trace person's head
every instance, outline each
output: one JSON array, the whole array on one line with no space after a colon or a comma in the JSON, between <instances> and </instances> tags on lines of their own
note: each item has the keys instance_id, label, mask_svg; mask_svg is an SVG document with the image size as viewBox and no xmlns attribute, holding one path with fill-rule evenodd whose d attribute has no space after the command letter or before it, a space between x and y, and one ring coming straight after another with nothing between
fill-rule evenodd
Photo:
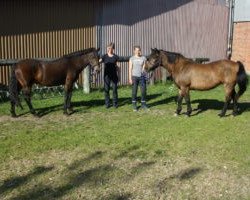
<instances>
[{"instance_id":1,"label":"person's head","mask_svg":"<svg viewBox=\"0 0 250 200\"><path fill-rule=\"evenodd\" d=\"M134 46L134 55L137 56L141 56L141 47L139 46Z\"/></svg>"},{"instance_id":2,"label":"person's head","mask_svg":"<svg viewBox=\"0 0 250 200\"><path fill-rule=\"evenodd\" d=\"M111 54L113 54L115 48L115 44L111 42L111 43L108 44L107 48L107 52Z\"/></svg>"}]
</instances>

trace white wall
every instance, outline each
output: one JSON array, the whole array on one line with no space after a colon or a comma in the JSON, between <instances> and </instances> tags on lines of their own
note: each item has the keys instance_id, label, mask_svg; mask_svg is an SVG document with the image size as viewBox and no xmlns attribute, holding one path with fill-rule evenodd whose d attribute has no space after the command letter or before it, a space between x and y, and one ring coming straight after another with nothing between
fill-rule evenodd
<instances>
[{"instance_id":1,"label":"white wall","mask_svg":"<svg viewBox=\"0 0 250 200\"><path fill-rule=\"evenodd\" d=\"M250 0L235 0L235 7L234 20L235 22L242 21L250 21Z\"/></svg>"}]
</instances>

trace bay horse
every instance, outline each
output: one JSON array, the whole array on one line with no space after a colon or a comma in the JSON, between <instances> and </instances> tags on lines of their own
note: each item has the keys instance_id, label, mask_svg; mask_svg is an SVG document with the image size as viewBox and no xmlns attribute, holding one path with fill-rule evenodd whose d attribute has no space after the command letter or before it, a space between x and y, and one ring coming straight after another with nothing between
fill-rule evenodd
<instances>
[{"instance_id":1,"label":"bay horse","mask_svg":"<svg viewBox=\"0 0 250 200\"><path fill-rule=\"evenodd\" d=\"M22 89L24 97L29 109L32 114L36 115L35 109L33 107L31 101L31 90L33 84L38 84L44 86L53 86L64 85L65 94L64 101L64 114L69 115L73 111L71 107L71 101L73 86L74 82L78 79L80 73L88 64L94 69L94 73L100 72L99 58L98 53L99 49L91 48L79 51L68 54L56 60L52 61L43 61L35 59L25 59L20 61L12 66L12 70L10 79L9 88L11 108L11 116L16 118L15 106L19 106L22 108L19 98L19 94Z\"/></svg>"},{"instance_id":2,"label":"bay horse","mask_svg":"<svg viewBox=\"0 0 250 200\"><path fill-rule=\"evenodd\" d=\"M179 94L177 100L177 104L176 115L180 115L182 108L182 101L184 97L187 105L187 116L191 116L190 115L192 111L189 92L191 90L198 90L203 91L212 89L222 84L224 85L225 95L225 102L222 110L219 115L221 117L225 116L228 106L233 99L233 114L234 116L238 114L238 110L237 103L240 96L246 91L248 82L248 78L243 64L239 61L236 62L228 60L221 60L205 64L200 64L195 62L191 59L189 59L178 53L170 52L162 50L155 49L151 49L151 53L146 63L145 69L149 71L153 70L159 66L166 68L169 73L172 77L175 83L179 90ZM236 94L235 87L237 83L240 89Z\"/></svg>"}]
</instances>

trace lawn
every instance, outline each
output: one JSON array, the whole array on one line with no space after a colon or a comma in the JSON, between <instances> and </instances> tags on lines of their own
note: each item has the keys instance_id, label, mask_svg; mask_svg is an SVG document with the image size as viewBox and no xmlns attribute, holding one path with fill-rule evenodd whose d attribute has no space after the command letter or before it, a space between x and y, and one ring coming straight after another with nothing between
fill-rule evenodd
<instances>
[{"instance_id":1,"label":"lawn","mask_svg":"<svg viewBox=\"0 0 250 200\"><path fill-rule=\"evenodd\" d=\"M63 115L62 106L63 97L58 97L39 100L33 100L34 107L38 109L40 117L35 117L28 113L26 104L24 110L16 109L21 116L15 120L9 116L9 103L0 103L0 199L82 199L93 200L98 199L109 200L144 199L148 200L165 199L250 199L250 87L240 99L241 114L236 117L231 116L232 109L227 112L227 116L221 119L217 115L223 107L224 93L222 86L207 92L191 92L192 106L194 110L193 115L189 118L184 115L175 117L174 112L176 107L175 98L177 91L171 83L148 86L148 103L151 111L143 111L133 112L131 105L131 87L119 88L119 109L111 108L107 110L103 104L103 92L97 89L88 95L84 94L79 90L73 92L73 104L76 112L68 117ZM185 104L182 109L186 110Z\"/></svg>"}]
</instances>

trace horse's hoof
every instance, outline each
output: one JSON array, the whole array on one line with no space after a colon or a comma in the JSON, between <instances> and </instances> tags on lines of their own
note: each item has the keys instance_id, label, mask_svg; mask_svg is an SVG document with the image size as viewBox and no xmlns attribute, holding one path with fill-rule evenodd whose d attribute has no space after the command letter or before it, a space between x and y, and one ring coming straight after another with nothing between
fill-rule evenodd
<instances>
[{"instance_id":1,"label":"horse's hoof","mask_svg":"<svg viewBox=\"0 0 250 200\"><path fill-rule=\"evenodd\" d=\"M13 118L17 118L17 115L15 114L11 114L12 119Z\"/></svg>"},{"instance_id":2,"label":"horse's hoof","mask_svg":"<svg viewBox=\"0 0 250 200\"><path fill-rule=\"evenodd\" d=\"M232 114L234 117L238 115L238 112L233 112Z\"/></svg>"},{"instance_id":3,"label":"horse's hoof","mask_svg":"<svg viewBox=\"0 0 250 200\"><path fill-rule=\"evenodd\" d=\"M70 114L66 111L65 111L62 113L66 116L70 116Z\"/></svg>"},{"instance_id":4,"label":"horse's hoof","mask_svg":"<svg viewBox=\"0 0 250 200\"><path fill-rule=\"evenodd\" d=\"M174 112L174 117L176 117L180 115L176 113L175 114Z\"/></svg>"},{"instance_id":5,"label":"horse's hoof","mask_svg":"<svg viewBox=\"0 0 250 200\"><path fill-rule=\"evenodd\" d=\"M224 115L226 114L221 113L217 115L221 118L226 116Z\"/></svg>"},{"instance_id":6,"label":"horse's hoof","mask_svg":"<svg viewBox=\"0 0 250 200\"><path fill-rule=\"evenodd\" d=\"M32 109L31 113L34 117L35 116L38 114L33 110Z\"/></svg>"},{"instance_id":7,"label":"horse's hoof","mask_svg":"<svg viewBox=\"0 0 250 200\"><path fill-rule=\"evenodd\" d=\"M67 112L69 115L74 113L74 112L73 108L69 108Z\"/></svg>"},{"instance_id":8,"label":"horse's hoof","mask_svg":"<svg viewBox=\"0 0 250 200\"><path fill-rule=\"evenodd\" d=\"M193 111L187 111L186 114L187 117L190 117L192 112Z\"/></svg>"}]
</instances>

